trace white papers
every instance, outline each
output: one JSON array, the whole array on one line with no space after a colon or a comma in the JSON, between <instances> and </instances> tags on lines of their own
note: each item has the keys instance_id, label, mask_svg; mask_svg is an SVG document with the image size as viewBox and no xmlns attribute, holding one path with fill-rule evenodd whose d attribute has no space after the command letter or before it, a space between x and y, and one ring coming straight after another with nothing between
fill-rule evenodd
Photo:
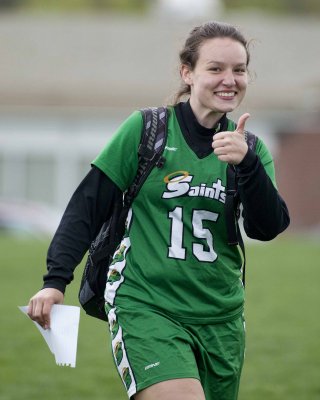
<instances>
[{"instance_id":1,"label":"white papers","mask_svg":"<svg viewBox=\"0 0 320 400\"><path fill-rule=\"evenodd\" d=\"M80 308L75 306L59 305L53 305L51 313L51 325L50 329L44 330L37 322L33 321L46 341L51 351L55 356L56 363L61 366L66 366L75 367L76 361L77 344L80 315ZM20 307L20 310L27 315L27 306Z\"/></svg>"}]
</instances>

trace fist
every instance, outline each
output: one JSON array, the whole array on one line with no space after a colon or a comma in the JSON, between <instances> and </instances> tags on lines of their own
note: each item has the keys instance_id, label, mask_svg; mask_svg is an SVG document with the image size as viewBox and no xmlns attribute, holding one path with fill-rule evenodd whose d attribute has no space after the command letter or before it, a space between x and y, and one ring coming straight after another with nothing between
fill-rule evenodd
<instances>
[{"instance_id":1,"label":"fist","mask_svg":"<svg viewBox=\"0 0 320 400\"><path fill-rule=\"evenodd\" d=\"M216 154L219 160L235 165L239 164L245 156L248 150L248 146L246 142L244 133L245 129L245 124L247 120L250 116L250 114L246 113L239 118L236 130L232 132L228 131L216 133L213 137L213 141L212 145L214 154Z\"/></svg>"},{"instance_id":2,"label":"fist","mask_svg":"<svg viewBox=\"0 0 320 400\"><path fill-rule=\"evenodd\" d=\"M62 304L64 300L64 294L60 291L56 289L52 288L46 288L41 290L33 296L30 300L28 305L28 309L27 313L31 319L37 322L45 329L50 329L50 317L51 309L53 304Z\"/></svg>"}]
</instances>

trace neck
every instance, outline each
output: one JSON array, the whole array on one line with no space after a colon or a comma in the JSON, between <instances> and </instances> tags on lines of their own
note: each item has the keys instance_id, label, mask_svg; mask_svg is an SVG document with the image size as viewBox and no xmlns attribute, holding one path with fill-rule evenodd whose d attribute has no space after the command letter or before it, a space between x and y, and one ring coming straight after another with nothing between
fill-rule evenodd
<instances>
[{"instance_id":1,"label":"neck","mask_svg":"<svg viewBox=\"0 0 320 400\"><path fill-rule=\"evenodd\" d=\"M192 98L190 98L190 105L195 116L200 125L210 129L211 128L215 126L215 125L221 118L224 114L222 113L215 112L211 110L207 109L202 109L194 102Z\"/></svg>"}]
</instances>

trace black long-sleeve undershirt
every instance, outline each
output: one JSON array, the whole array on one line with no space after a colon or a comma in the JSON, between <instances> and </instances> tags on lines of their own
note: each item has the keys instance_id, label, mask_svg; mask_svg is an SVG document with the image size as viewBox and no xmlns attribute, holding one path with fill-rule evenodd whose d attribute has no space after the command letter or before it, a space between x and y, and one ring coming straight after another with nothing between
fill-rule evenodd
<instances>
[{"instance_id":1,"label":"black long-sleeve undershirt","mask_svg":"<svg viewBox=\"0 0 320 400\"><path fill-rule=\"evenodd\" d=\"M47 255L47 266L48 272L44 277L44 283L43 287L49 287L58 289L64 293L66 285L72 281L74 269L81 261L92 241L98 233L103 223L107 218L113 208L114 202L121 198L122 194L121 190L100 170L93 166L74 193L69 202L56 232L49 247Z\"/></svg>"},{"instance_id":2,"label":"black long-sleeve undershirt","mask_svg":"<svg viewBox=\"0 0 320 400\"><path fill-rule=\"evenodd\" d=\"M286 204L280 195L267 174L258 156L253 151L249 149L244 159L236 168L239 195L241 203L243 207L243 221L244 229L248 237L263 241L271 240L286 229L290 222L289 213Z\"/></svg>"},{"instance_id":3,"label":"black long-sleeve undershirt","mask_svg":"<svg viewBox=\"0 0 320 400\"><path fill-rule=\"evenodd\" d=\"M111 211L115 200L122 196L120 189L101 171L93 166L87 175L76 190L71 198L48 250L47 261L48 272L44 277L44 287L56 288L63 292L67 284L71 282L74 270L81 261L93 240ZM286 229L290 221L286 205L268 176L259 158L252 150L248 150L244 160L236 167L240 199L243 206L244 228L247 235L252 238L260 240L270 240ZM201 126L197 121L188 102L178 104L175 108L176 114L183 133L188 144L201 159L213 151L211 146L213 130ZM226 129L226 116L219 121L221 131Z\"/></svg>"}]
</instances>

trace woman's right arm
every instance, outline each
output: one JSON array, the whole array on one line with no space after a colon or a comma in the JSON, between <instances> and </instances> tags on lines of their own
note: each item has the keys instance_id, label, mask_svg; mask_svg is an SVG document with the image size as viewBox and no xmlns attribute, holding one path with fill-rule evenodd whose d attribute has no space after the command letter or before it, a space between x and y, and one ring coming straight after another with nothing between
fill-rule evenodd
<instances>
[{"instance_id":1,"label":"woman's right arm","mask_svg":"<svg viewBox=\"0 0 320 400\"><path fill-rule=\"evenodd\" d=\"M81 261L93 240L99 231L103 223L108 217L112 209L114 202L120 199L122 195L121 190L98 168L94 166L80 184L74 193L69 202L56 232L49 247L47 257L47 273L44 277L44 281L43 288L30 299L28 309L28 315L46 329L50 327L50 312L53 304L59 304L63 303L65 288L73 279L73 273L75 268Z\"/></svg>"}]
</instances>

